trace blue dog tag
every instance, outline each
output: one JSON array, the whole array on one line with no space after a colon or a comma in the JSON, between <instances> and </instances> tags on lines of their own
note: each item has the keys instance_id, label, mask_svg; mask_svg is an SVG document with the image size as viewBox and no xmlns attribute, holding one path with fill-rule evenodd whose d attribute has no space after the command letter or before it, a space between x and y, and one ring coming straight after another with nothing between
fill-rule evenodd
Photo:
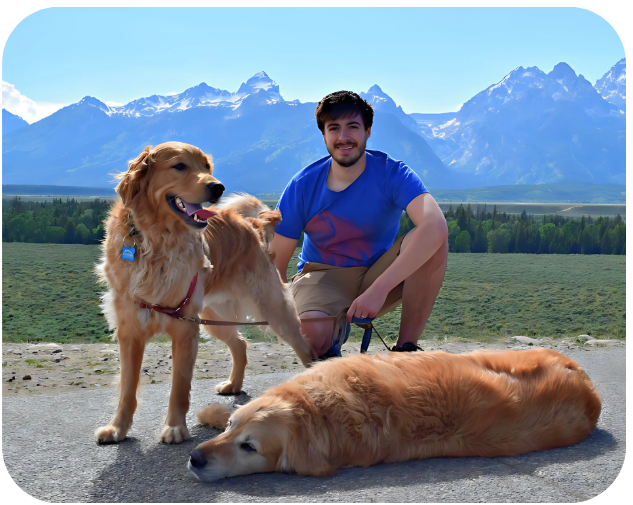
<instances>
[{"instance_id":1,"label":"blue dog tag","mask_svg":"<svg viewBox=\"0 0 633 505\"><path fill-rule=\"evenodd\" d=\"M129 247L123 246L122 250L121 259L123 261L127 260L131 262L135 261L135 247Z\"/></svg>"}]
</instances>

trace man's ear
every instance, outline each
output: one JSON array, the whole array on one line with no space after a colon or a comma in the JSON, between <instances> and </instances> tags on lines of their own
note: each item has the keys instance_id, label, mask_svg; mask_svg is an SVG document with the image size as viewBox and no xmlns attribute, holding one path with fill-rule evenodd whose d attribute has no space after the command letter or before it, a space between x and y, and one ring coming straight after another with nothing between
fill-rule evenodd
<instances>
[{"instance_id":1,"label":"man's ear","mask_svg":"<svg viewBox=\"0 0 633 505\"><path fill-rule=\"evenodd\" d=\"M146 177L149 166L149 162L148 157L150 152L151 146L147 146L139 155L138 157L128 162L128 171L117 175L116 178L120 180L116 188L117 193L121 196L124 205L129 206L133 200L140 192L144 187L146 183Z\"/></svg>"},{"instance_id":2,"label":"man's ear","mask_svg":"<svg viewBox=\"0 0 633 505\"><path fill-rule=\"evenodd\" d=\"M369 128L367 128L366 132L368 139L371 135L371 127L372 129L371 125Z\"/></svg>"}]
</instances>

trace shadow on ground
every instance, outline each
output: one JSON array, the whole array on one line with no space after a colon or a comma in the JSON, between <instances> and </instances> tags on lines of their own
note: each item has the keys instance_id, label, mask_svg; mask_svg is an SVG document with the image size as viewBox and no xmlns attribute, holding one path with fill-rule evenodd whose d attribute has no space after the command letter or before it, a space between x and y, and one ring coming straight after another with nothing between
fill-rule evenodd
<instances>
[{"instance_id":1,"label":"shadow on ground","mask_svg":"<svg viewBox=\"0 0 633 505\"><path fill-rule=\"evenodd\" d=\"M375 488L404 487L420 483L433 484L480 477L506 477L514 475L534 475L544 466L591 460L614 450L617 442L609 432L598 428L583 442L570 447L532 453L517 457L489 458L439 458L341 470L336 475L320 478L281 474L261 474L233 478L209 484L199 482L186 468L189 453L198 444L218 435L220 431L196 424L191 430L192 440L176 446L158 445L143 453L139 442L132 438L108 449L117 451L117 459L95 480L91 502L199 502L222 501L221 496L228 493L265 501L307 494L315 501L324 501L324 493L338 493ZM403 475L416 476L403 480Z\"/></svg>"}]
</instances>

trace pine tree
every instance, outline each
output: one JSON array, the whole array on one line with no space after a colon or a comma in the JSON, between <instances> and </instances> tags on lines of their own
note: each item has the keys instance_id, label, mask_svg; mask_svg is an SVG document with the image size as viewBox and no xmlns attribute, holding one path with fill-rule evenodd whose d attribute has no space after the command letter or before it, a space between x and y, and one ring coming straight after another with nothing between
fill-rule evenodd
<instances>
[{"instance_id":1,"label":"pine tree","mask_svg":"<svg viewBox=\"0 0 633 505\"><path fill-rule=\"evenodd\" d=\"M75 243L75 226L72 220L68 220L65 230L64 241L64 243L69 244Z\"/></svg>"},{"instance_id":2,"label":"pine tree","mask_svg":"<svg viewBox=\"0 0 633 505\"><path fill-rule=\"evenodd\" d=\"M463 230L455 239L455 252L460 253L471 253L471 241L470 234L467 230Z\"/></svg>"},{"instance_id":3,"label":"pine tree","mask_svg":"<svg viewBox=\"0 0 633 505\"><path fill-rule=\"evenodd\" d=\"M471 249L473 253L484 253L488 250L488 246L485 233L484 232L483 225L480 221L475 228L475 233L474 240L472 244Z\"/></svg>"}]
</instances>

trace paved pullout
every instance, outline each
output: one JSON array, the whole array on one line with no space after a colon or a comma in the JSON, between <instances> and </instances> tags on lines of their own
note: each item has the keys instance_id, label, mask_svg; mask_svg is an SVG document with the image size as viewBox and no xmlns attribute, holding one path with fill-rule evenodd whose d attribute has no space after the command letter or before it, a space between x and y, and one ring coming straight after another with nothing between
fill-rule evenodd
<instances>
[{"instance_id":1,"label":"paved pullout","mask_svg":"<svg viewBox=\"0 0 633 505\"><path fill-rule=\"evenodd\" d=\"M3 457L10 475L23 490L41 500L56 502L256 502L264 501L305 502L581 502L596 496L609 487L621 470L625 453L625 346L588 351L582 349L565 352L585 369L598 389L603 401L603 409L596 431L583 442L571 447L533 453L518 457L486 458L441 458L342 470L332 477L318 478L279 474L263 474L227 479L211 485L198 482L186 467L189 452L199 443L218 434L217 430L195 424L195 413L212 401L243 404L270 387L288 379L292 374L280 372L246 377L244 393L235 397L217 397L213 388L217 380L194 380L189 421L193 440L172 447L157 442L166 412L169 384L144 385L140 390L139 406L129 438L119 445L97 446L92 436L94 430L108 421L116 405L116 390L112 388L3 398Z\"/></svg>"}]
</instances>

